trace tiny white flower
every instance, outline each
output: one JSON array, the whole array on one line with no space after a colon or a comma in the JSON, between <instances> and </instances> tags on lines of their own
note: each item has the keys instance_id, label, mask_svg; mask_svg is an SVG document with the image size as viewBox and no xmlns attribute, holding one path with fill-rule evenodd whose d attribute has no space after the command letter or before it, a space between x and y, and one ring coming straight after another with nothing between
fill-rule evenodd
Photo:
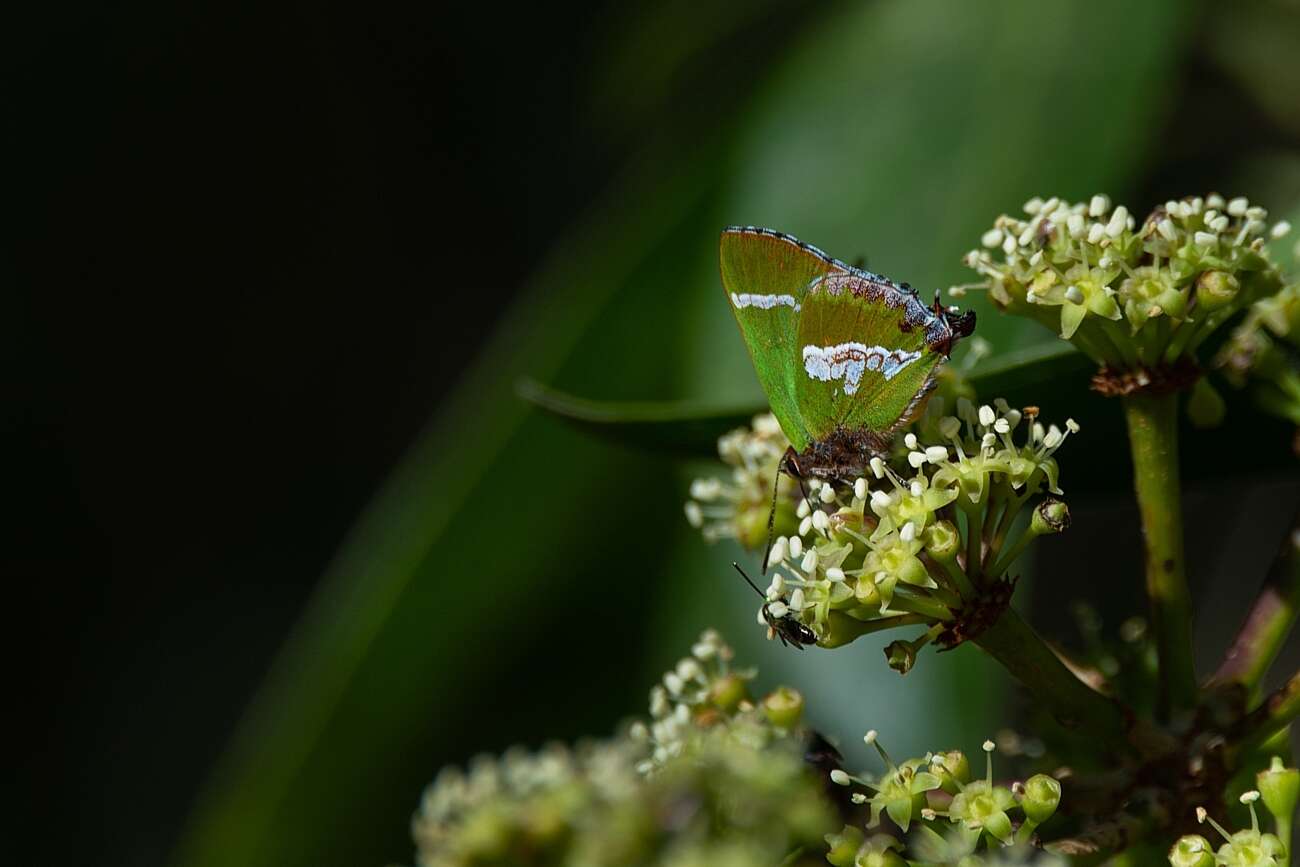
<instances>
[{"instance_id":1,"label":"tiny white flower","mask_svg":"<svg viewBox=\"0 0 1300 867\"><path fill-rule=\"evenodd\" d=\"M1174 242L1177 238L1177 234L1176 229L1172 221L1166 217L1158 222L1156 227L1160 234L1168 240Z\"/></svg>"},{"instance_id":2,"label":"tiny white flower","mask_svg":"<svg viewBox=\"0 0 1300 867\"><path fill-rule=\"evenodd\" d=\"M865 499L868 495L868 484L866 478L858 478L854 483L854 494L857 499Z\"/></svg>"},{"instance_id":3,"label":"tiny white flower","mask_svg":"<svg viewBox=\"0 0 1300 867\"><path fill-rule=\"evenodd\" d=\"M1105 236L1105 226L1099 222L1090 225L1087 238L1088 243L1096 245L1100 243Z\"/></svg>"},{"instance_id":4,"label":"tiny white flower","mask_svg":"<svg viewBox=\"0 0 1300 867\"><path fill-rule=\"evenodd\" d=\"M685 514L688 521L691 526L698 529L703 525L703 514L700 506L697 502L689 501L685 505Z\"/></svg>"},{"instance_id":5,"label":"tiny white flower","mask_svg":"<svg viewBox=\"0 0 1300 867\"><path fill-rule=\"evenodd\" d=\"M1092 197L1089 204L1089 216L1094 217L1099 217L1105 214L1109 209L1110 202L1107 196L1099 194Z\"/></svg>"},{"instance_id":6,"label":"tiny white flower","mask_svg":"<svg viewBox=\"0 0 1300 867\"><path fill-rule=\"evenodd\" d=\"M781 563L786 559L788 552L788 544L785 536L781 536L776 539L769 553L769 560L773 563Z\"/></svg>"},{"instance_id":7,"label":"tiny white flower","mask_svg":"<svg viewBox=\"0 0 1300 867\"><path fill-rule=\"evenodd\" d=\"M1287 235L1291 229L1291 224L1287 221L1283 220L1275 224L1270 231L1270 236L1274 239L1279 239Z\"/></svg>"},{"instance_id":8,"label":"tiny white flower","mask_svg":"<svg viewBox=\"0 0 1300 867\"><path fill-rule=\"evenodd\" d=\"M1228 202L1227 207L1227 213L1235 217L1242 217L1246 212L1250 202L1244 197L1237 197Z\"/></svg>"},{"instance_id":9,"label":"tiny white flower","mask_svg":"<svg viewBox=\"0 0 1300 867\"><path fill-rule=\"evenodd\" d=\"M805 602L805 595L802 588L796 588L791 594L789 604L791 609L798 611L803 609Z\"/></svg>"},{"instance_id":10,"label":"tiny white flower","mask_svg":"<svg viewBox=\"0 0 1300 867\"><path fill-rule=\"evenodd\" d=\"M943 446L931 446L926 448L925 455L928 461L933 464L937 464L947 459L948 453L947 448Z\"/></svg>"},{"instance_id":11,"label":"tiny white flower","mask_svg":"<svg viewBox=\"0 0 1300 867\"><path fill-rule=\"evenodd\" d=\"M817 567L819 557L816 548L807 550L800 564L803 572L810 574L814 573Z\"/></svg>"},{"instance_id":12,"label":"tiny white flower","mask_svg":"<svg viewBox=\"0 0 1300 867\"><path fill-rule=\"evenodd\" d=\"M992 407L987 405L981 405L978 411L978 417L980 424L987 427L993 424L996 418L996 414Z\"/></svg>"},{"instance_id":13,"label":"tiny white flower","mask_svg":"<svg viewBox=\"0 0 1300 867\"><path fill-rule=\"evenodd\" d=\"M1218 235L1203 231L1196 231L1194 234L1194 240L1197 245L1204 246L1212 246L1217 243Z\"/></svg>"},{"instance_id":14,"label":"tiny white flower","mask_svg":"<svg viewBox=\"0 0 1300 867\"><path fill-rule=\"evenodd\" d=\"M845 572L839 567L832 567L826 570L827 579L833 582L842 582L846 580Z\"/></svg>"},{"instance_id":15,"label":"tiny white flower","mask_svg":"<svg viewBox=\"0 0 1300 867\"><path fill-rule=\"evenodd\" d=\"M851 785L851 780L849 776L844 770L836 768L830 772L830 778L835 785L846 786Z\"/></svg>"},{"instance_id":16,"label":"tiny white flower","mask_svg":"<svg viewBox=\"0 0 1300 867\"><path fill-rule=\"evenodd\" d=\"M799 525L798 530L800 536L807 536L811 531L814 524L814 520L811 515L810 515L803 518Z\"/></svg>"},{"instance_id":17,"label":"tiny white flower","mask_svg":"<svg viewBox=\"0 0 1300 867\"><path fill-rule=\"evenodd\" d=\"M822 486L819 492L819 498L822 502L827 504L835 502L836 498L835 492L832 486L828 484Z\"/></svg>"},{"instance_id":18,"label":"tiny white flower","mask_svg":"<svg viewBox=\"0 0 1300 867\"><path fill-rule=\"evenodd\" d=\"M1065 292L1065 298L1073 304L1079 305L1084 303L1085 298L1080 288L1076 285L1070 285Z\"/></svg>"},{"instance_id":19,"label":"tiny white flower","mask_svg":"<svg viewBox=\"0 0 1300 867\"><path fill-rule=\"evenodd\" d=\"M1105 232L1110 238L1115 239L1119 238L1125 230L1128 217L1128 211L1124 205L1118 205L1112 215L1106 226Z\"/></svg>"},{"instance_id":20,"label":"tiny white flower","mask_svg":"<svg viewBox=\"0 0 1300 867\"><path fill-rule=\"evenodd\" d=\"M909 432L904 439L905 446L909 449L914 450L918 448L918 439L914 433Z\"/></svg>"},{"instance_id":21,"label":"tiny white flower","mask_svg":"<svg viewBox=\"0 0 1300 867\"><path fill-rule=\"evenodd\" d=\"M1023 210L1030 215L1035 215L1039 213L1043 206L1043 200L1039 197L1035 196L1023 204Z\"/></svg>"},{"instance_id":22,"label":"tiny white flower","mask_svg":"<svg viewBox=\"0 0 1300 867\"><path fill-rule=\"evenodd\" d=\"M801 557L803 550L803 543L801 538L797 536L789 538L789 554L792 559L798 559Z\"/></svg>"},{"instance_id":23,"label":"tiny white flower","mask_svg":"<svg viewBox=\"0 0 1300 867\"><path fill-rule=\"evenodd\" d=\"M913 452L909 452L907 458L909 465L916 469L918 469L926 463L926 456L924 452L914 451Z\"/></svg>"},{"instance_id":24,"label":"tiny white flower","mask_svg":"<svg viewBox=\"0 0 1300 867\"><path fill-rule=\"evenodd\" d=\"M830 524L829 517L825 511L819 510L813 514L812 519L813 526L818 530L825 531L829 528Z\"/></svg>"},{"instance_id":25,"label":"tiny white flower","mask_svg":"<svg viewBox=\"0 0 1300 867\"><path fill-rule=\"evenodd\" d=\"M997 248L1003 242L1003 231L999 228L994 228L982 234L981 241L984 247L991 248Z\"/></svg>"}]
</instances>

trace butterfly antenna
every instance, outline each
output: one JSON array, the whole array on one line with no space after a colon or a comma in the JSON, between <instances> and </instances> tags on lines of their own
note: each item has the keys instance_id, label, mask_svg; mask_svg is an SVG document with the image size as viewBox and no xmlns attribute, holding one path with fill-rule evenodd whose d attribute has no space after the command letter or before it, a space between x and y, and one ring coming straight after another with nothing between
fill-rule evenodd
<instances>
[{"instance_id":1,"label":"butterfly antenna","mask_svg":"<svg viewBox=\"0 0 1300 867\"><path fill-rule=\"evenodd\" d=\"M758 588L758 587L749 577L738 563L733 561L732 565L745 581L759 596L765 600L767 599L766 594Z\"/></svg>"}]
</instances>

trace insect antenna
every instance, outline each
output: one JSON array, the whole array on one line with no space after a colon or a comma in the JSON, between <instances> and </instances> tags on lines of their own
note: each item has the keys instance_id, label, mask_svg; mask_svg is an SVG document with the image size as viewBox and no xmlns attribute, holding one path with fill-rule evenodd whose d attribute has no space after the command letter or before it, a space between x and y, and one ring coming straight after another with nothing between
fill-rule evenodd
<instances>
[{"instance_id":1,"label":"insect antenna","mask_svg":"<svg viewBox=\"0 0 1300 867\"><path fill-rule=\"evenodd\" d=\"M767 597L765 593L754 583L743 569L737 562L733 561L732 565L750 587L762 598L766 601Z\"/></svg>"}]
</instances>

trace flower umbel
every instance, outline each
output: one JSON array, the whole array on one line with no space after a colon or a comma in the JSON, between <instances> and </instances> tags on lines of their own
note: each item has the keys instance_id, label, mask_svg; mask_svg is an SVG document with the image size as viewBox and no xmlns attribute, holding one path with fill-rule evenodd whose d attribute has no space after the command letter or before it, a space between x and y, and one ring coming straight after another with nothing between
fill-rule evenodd
<instances>
[{"instance_id":1,"label":"flower umbel","mask_svg":"<svg viewBox=\"0 0 1300 867\"><path fill-rule=\"evenodd\" d=\"M1283 221L1269 227L1267 211L1239 197L1231 200L1213 194L1168 201L1139 221L1123 204L1115 207L1101 194L1084 203L1035 198L1024 204L1024 218L1002 215L982 238L983 248L968 252L964 263L986 277L990 298L1006 312L1031 318L1056 331L1105 368L1126 374L1111 384L1117 394L1147 388L1175 388L1191 383L1195 369L1179 374L1180 366L1193 362L1195 349L1216 329L1244 307L1281 289L1282 275L1268 257L1265 238L1285 235L1291 227Z\"/></svg>"},{"instance_id":2,"label":"flower umbel","mask_svg":"<svg viewBox=\"0 0 1300 867\"><path fill-rule=\"evenodd\" d=\"M1068 524L1068 510L1062 501L1041 494L1061 494L1055 453L1078 426L1070 419L1063 429L1039 422L1036 409L1016 410L1000 400L980 407L965 399L957 400L956 415L942 415L942 401L935 398L921 427L934 433L924 442L913 432L901 437L892 455L871 460L871 474L841 488L816 480L806 481L807 499L799 499L787 532L778 534L767 557L774 568L759 621L790 616L811 630L822 647L837 647L871 632L912 624L925 627L914 639L894 641L885 652L890 666L904 674L911 669L920 650L930 642L949 647L972 636L1009 598L1008 570L1034 537L1062 531ZM759 417L754 430L733 432L722 439L719 451L734 465L736 455L778 456L786 446L770 417ZM744 468L747 495L708 479L692 484L693 504L702 514L701 492L729 501L756 500L761 490L772 491L778 461L772 459ZM739 509L714 517L731 529L705 529L710 539L733 535L757 553L766 540L763 534L745 532L754 519ZM1031 520L1016 520L1027 510Z\"/></svg>"}]
</instances>

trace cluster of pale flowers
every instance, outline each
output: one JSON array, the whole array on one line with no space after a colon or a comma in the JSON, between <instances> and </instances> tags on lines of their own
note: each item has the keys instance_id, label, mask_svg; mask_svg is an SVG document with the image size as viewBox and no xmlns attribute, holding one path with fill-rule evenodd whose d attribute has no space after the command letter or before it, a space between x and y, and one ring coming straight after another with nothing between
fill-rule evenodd
<instances>
[{"instance_id":1,"label":"cluster of pale flowers","mask_svg":"<svg viewBox=\"0 0 1300 867\"><path fill-rule=\"evenodd\" d=\"M890 458L872 457L867 473L846 487L810 479L799 486L782 477L792 490L793 510L778 506L776 536L766 559L773 565L759 621L792 617L812 630L822 646L837 646L877 629L914 624L930 627L926 640L935 639L966 603L1001 579L1032 537L1062 529L1069 515L1057 499L1043 501L1028 521L1018 520L1024 506L1043 491L1060 494L1055 453L1078 426L1070 419L1064 429L1038 421L1036 410L1018 411L1000 400L980 406L958 399L955 415L943 416L940 398L930 404L937 423L919 426L935 433L925 441L908 432ZM766 541L766 533L746 532L760 512L764 531L780 458L788 445L771 416L758 416L752 429L741 429L721 438L720 454L734 469L732 481L700 480L693 483L686 516L710 538L735 536L757 553Z\"/></svg>"},{"instance_id":2,"label":"cluster of pale flowers","mask_svg":"<svg viewBox=\"0 0 1300 867\"><path fill-rule=\"evenodd\" d=\"M866 733L864 741L876 749L887 769L881 776L854 775L838 769L831 774L832 781L851 790L852 803L869 806L870 818L864 830L877 829L884 814L904 833L916 826L909 842L910 856L925 863L966 863L982 842L988 852L1030 843L1037 828L1055 813L1061 801L1061 784L1051 776L1039 773L1022 782L1003 785L994 781L992 759L995 743L985 740L986 772L983 779L972 779L969 761L960 750L937 752L895 763L883 749L874 730ZM903 843L888 833L867 837L862 828L847 826L838 834L828 836L830 863L847 867L867 861L866 854L903 851ZM897 856L882 861L902 867L904 861ZM1022 814L1018 824L1011 815L1017 811Z\"/></svg>"},{"instance_id":3,"label":"cluster of pale flowers","mask_svg":"<svg viewBox=\"0 0 1300 867\"><path fill-rule=\"evenodd\" d=\"M1172 363L1186 354L1237 310L1280 289L1281 275L1268 258L1266 239L1283 237L1291 228L1285 220L1269 225L1267 211L1243 198L1226 199L1217 194L1168 201L1140 221L1123 205L1114 207L1104 194L1083 203L1071 203L1058 198L1034 198L1024 204L1024 218L1002 214L982 237L983 249L970 250L963 261L988 279L984 283L952 288L956 296L975 285L988 288L991 300L1009 312L1030 317L1056 329L1099 363L1130 366Z\"/></svg>"}]
</instances>

